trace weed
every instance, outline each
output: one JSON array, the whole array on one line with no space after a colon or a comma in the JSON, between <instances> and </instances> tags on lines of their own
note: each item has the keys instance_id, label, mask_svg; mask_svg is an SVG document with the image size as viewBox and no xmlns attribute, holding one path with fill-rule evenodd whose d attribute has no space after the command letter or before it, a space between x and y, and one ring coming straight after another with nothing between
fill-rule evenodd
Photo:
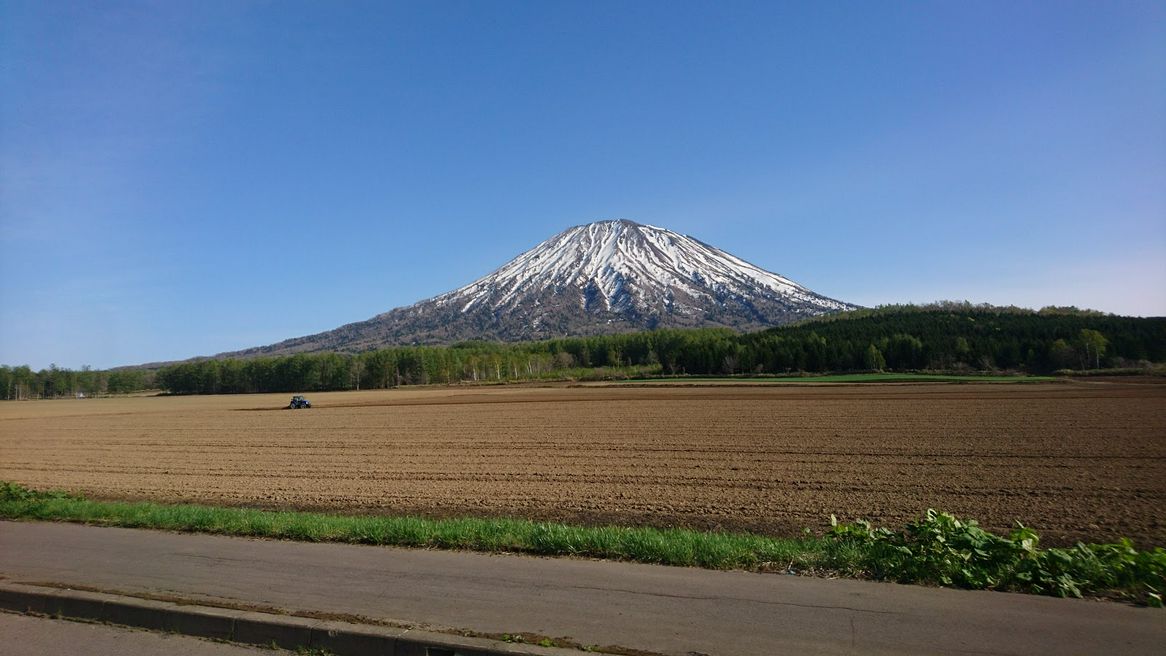
<instances>
[{"instance_id":1,"label":"weed","mask_svg":"<svg viewBox=\"0 0 1166 656\"><path fill-rule=\"evenodd\" d=\"M36 491L16 483L5 481L0 481L0 502L9 501L32 501L54 499L61 499L80 500L82 497L60 490Z\"/></svg>"},{"instance_id":2,"label":"weed","mask_svg":"<svg viewBox=\"0 0 1166 656\"><path fill-rule=\"evenodd\" d=\"M835 555L834 565L845 572L908 583L923 582L974 589L1013 590L1065 597L1081 597L1084 592L1114 591L1152 606L1162 606L1161 591L1166 583L1166 550L1159 548L1139 552L1127 538L1113 544L1078 544L1069 548L1039 549L1039 536L1035 531L1020 524L1005 537L981 529L974 520L964 521L950 514L929 509L919 521L909 523L899 532L874 527L866 520L843 525L832 516L832 529L827 535Z\"/></svg>"}]
</instances>

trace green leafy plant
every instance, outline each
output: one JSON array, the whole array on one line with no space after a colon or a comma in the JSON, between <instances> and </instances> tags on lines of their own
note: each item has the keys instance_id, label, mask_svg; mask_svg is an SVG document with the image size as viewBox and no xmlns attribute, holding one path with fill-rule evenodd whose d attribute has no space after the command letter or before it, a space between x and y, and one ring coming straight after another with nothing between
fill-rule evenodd
<instances>
[{"instance_id":1,"label":"green leafy plant","mask_svg":"<svg viewBox=\"0 0 1166 656\"><path fill-rule=\"evenodd\" d=\"M1080 597L1087 591L1117 591L1153 606L1162 606L1162 591L1166 586L1166 550L1159 548L1139 552L1129 540L1124 539L1115 544L1078 544L1070 548L1039 549L1039 535L1032 529L1020 524L1005 537L983 530L974 520L964 521L951 514L929 509L920 520L908 523L900 532L874 527L868 522L841 523L831 516L832 529L827 535L837 553L843 554L835 563L840 569L877 578L906 582L928 582L973 589L1015 590L1058 596ZM863 571L854 572L855 565Z\"/></svg>"},{"instance_id":2,"label":"green leafy plant","mask_svg":"<svg viewBox=\"0 0 1166 656\"><path fill-rule=\"evenodd\" d=\"M0 501L33 501L58 499L63 500L81 500L80 496L59 490L37 491L16 483L5 481L0 481Z\"/></svg>"}]
</instances>

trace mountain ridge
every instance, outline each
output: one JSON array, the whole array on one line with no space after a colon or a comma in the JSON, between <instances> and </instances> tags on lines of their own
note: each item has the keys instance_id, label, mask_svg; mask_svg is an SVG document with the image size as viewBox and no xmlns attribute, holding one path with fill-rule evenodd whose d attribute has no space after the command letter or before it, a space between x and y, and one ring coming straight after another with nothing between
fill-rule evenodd
<instances>
[{"instance_id":1,"label":"mountain ridge","mask_svg":"<svg viewBox=\"0 0 1166 656\"><path fill-rule=\"evenodd\" d=\"M725 327L740 331L771 327L814 316L853 309L859 307L821 295L779 274L773 273L689 236L622 218L572 226L522 253L493 272L454 290L329 331L214 356L231 357L333 351L357 352L394 344L446 344L467 340L521 341L671 327Z\"/></svg>"}]
</instances>

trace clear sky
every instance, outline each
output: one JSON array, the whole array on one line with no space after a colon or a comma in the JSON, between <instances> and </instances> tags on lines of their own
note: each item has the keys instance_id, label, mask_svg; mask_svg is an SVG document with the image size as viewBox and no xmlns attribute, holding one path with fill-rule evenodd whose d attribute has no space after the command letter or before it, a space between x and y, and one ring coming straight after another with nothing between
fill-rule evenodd
<instances>
[{"instance_id":1,"label":"clear sky","mask_svg":"<svg viewBox=\"0 0 1166 656\"><path fill-rule=\"evenodd\" d=\"M1074 305L1125 314L1166 315L1166 5L1160 1L1032 2L395 2L111 1L0 0L0 363L104 367L222 352L329 329L459 287L570 225L622 217L684 232L832 297L865 305L950 299L1028 306Z\"/></svg>"}]
</instances>

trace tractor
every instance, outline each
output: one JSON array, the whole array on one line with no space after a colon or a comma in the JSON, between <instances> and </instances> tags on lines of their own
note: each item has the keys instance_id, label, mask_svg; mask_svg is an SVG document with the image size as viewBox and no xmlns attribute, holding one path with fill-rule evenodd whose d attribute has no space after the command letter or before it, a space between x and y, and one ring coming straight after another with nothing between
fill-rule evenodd
<instances>
[{"instance_id":1,"label":"tractor","mask_svg":"<svg viewBox=\"0 0 1166 656\"><path fill-rule=\"evenodd\" d=\"M311 403L301 395L296 395L291 398L288 409L311 408Z\"/></svg>"}]
</instances>

